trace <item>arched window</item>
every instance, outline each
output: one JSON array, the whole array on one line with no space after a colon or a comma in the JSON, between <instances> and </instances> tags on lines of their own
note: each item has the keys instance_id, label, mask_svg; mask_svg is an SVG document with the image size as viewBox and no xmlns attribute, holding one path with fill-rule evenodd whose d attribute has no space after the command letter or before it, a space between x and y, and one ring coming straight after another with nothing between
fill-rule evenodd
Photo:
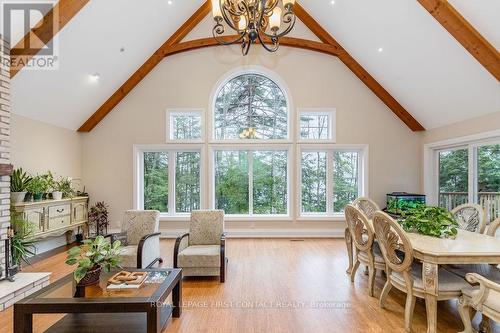
<instances>
[{"instance_id":1,"label":"arched window","mask_svg":"<svg viewBox=\"0 0 500 333\"><path fill-rule=\"evenodd\" d=\"M224 84L218 91L216 95L214 111L214 135L216 140L255 139L288 139L288 109L287 100L281 88L273 81L264 75L252 73L246 73L235 77Z\"/></svg>"}]
</instances>

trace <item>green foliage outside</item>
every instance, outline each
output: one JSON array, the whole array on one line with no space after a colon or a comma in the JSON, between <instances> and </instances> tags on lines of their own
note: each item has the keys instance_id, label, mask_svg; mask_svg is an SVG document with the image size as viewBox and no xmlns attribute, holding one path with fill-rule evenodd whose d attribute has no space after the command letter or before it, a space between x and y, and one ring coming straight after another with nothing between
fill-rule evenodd
<instances>
[{"instance_id":1,"label":"green foliage outside","mask_svg":"<svg viewBox=\"0 0 500 333\"><path fill-rule=\"evenodd\" d=\"M287 162L288 160L286 151L255 151L253 154L253 214L287 214Z\"/></svg>"},{"instance_id":2,"label":"green foliage outside","mask_svg":"<svg viewBox=\"0 0 500 333\"><path fill-rule=\"evenodd\" d=\"M478 148L478 192L500 192L500 143L495 145L482 146Z\"/></svg>"},{"instance_id":3,"label":"green foliage outside","mask_svg":"<svg viewBox=\"0 0 500 333\"><path fill-rule=\"evenodd\" d=\"M355 152L339 151L334 151L334 170L333 174L334 188L333 190L334 196L333 206L334 212L342 212L347 204L353 201L358 197L359 189L358 178L359 180L359 153Z\"/></svg>"},{"instance_id":4,"label":"green foliage outside","mask_svg":"<svg viewBox=\"0 0 500 333\"><path fill-rule=\"evenodd\" d=\"M173 129L172 138L178 140L184 140L201 139L201 119L199 115L187 114L185 115L173 115Z\"/></svg>"},{"instance_id":5,"label":"green foliage outside","mask_svg":"<svg viewBox=\"0 0 500 333\"><path fill-rule=\"evenodd\" d=\"M149 210L157 210L161 212L167 212L168 206L168 153L162 152L144 152L144 209Z\"/></svg>"},{"instance_id":6,"label":"green foliage outside","mask_svg":"<svg viewBox=\"0 0 500 333\"><path fill-rule=\"evenodd\" d=\"M192 211L200 208L200 153L196 152L176 152L176 159L175 184L176 197L175 195L176 205L176 212L188 213Z\"/></svg>"},{"instance_id":7,"label":"green foliage outside","mask_svg":"<svg viewBox=\"0 0 500 333\"><path fill-rule=\"evenodd\" d=\"M324 152L304 152L302 155L302 211L308 213L326 213L327 210L326 203L327 196L326 191L327 183L326 185L327 167L327 153L323 151Z\"/></svg>"},{"instance_id":8,"label":"green foliage outside","mask_svg":"<svg viewBox=\"0 0 500 333\"><path fill-rule=\"evenodd\" d=\"M248 151L216 151L215 156L215 205L217 209L223 209L226 214L249 214L249 188L248 165Z\"/></svg>"}]
</instances>

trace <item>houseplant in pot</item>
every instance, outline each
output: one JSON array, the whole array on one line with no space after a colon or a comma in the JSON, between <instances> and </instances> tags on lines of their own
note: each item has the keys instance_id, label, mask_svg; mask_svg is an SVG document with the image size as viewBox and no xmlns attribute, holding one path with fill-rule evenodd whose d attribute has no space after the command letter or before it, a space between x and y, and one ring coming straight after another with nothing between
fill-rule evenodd
<instances>
[{"instance_id":1,"label":"houseplant in pot","mask_svg":"<svg viewBox=\"0 0 500 333\"><path fill-rule=\"evenodd\" d=\"M32 195L34 201L38 201L41 200L44 194L48 189L49 185L45 177L38 175L37 175L30 181L27 187L27 189Z\"/></svg>"},{"instance_id":2,"label":"houseplant in pot","mask_svg":"<svg viewBox=\"0 0 500 333\"><path fill-rule=\"evenodd\" d=\"M83 245L74 247L67 251L67 255L66 264L71 265L77 265L77 266L74 272L74 278L79 286L86 286L99 283L99 279L101 271L109 272L113 267L119 267L120 259L121 243L119 240L112 243L107 240L102 236L98 236L93 240L89 239L83 241Z\"/></svg>"},{"instance_id":3,"label":"houseplant in pot","mask_svg":"<svg viewBox=\"0 0 500 333\"><path fill-rule=\"evenodd\" d=\"M27 192L27 188L32 179L30 175L24 172L22 168L17 168L19 169L14 170L11 176L10 188L11 192L11 203L19 203L24 201Z\"/></svg>"},{"instance_id":4,"label":"houseplant in pot","mask_svg":"<svg viewBox=\"0 0 500 333\"><path fill-rule=\"evenodd\" d=\"M30 265L29 258L36 254L36 250L34 237L36 226L31 222L21 219L16 216L12 216L11 221L11 227L9 232L10 236L10 240L12 259L14 264L18 266L19 270L20 270L23 263Z\"/></svg>"},{"instance_id":5,"label":"houseplant in pot","mask_svg":"<svg viewBox=\"0 0 500 333\"><path fill-rule=\"evenodd\" d=\"M409 232L413 232L434 237L445 238L455 238L458 232L458 223L453 218L451 214L447 209L441 207L421 206L420 207L408 210L409 211L403 213L400 223L403 228L404 229Z\"/></svg>"},{"instance_id":6,"label":"houseplant in pot","mask_svg":"<svg viewBox=\"0 0 500 333\"><path fill-rule=\"evenodd\" d=\"M59 179L55 181L53 181L52 188L52 198L55 200L59 200L63 198L63 196L66 197L71 197L74 195L74 191L72 188L72 178L68 177L59 177Z\"/></svg>"}]
</instances>

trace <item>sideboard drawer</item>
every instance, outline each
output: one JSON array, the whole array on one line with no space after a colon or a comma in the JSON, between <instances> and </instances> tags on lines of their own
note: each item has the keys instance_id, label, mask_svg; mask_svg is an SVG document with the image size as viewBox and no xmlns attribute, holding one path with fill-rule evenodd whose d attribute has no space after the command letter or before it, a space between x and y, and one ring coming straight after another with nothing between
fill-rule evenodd
<instances>
[{"instance_id":1,"label":"sideboard drawer","mask_svg":"<svg viewBox=\"0 0 500 333\"><path fill-rule=\"evenodd\" d=\"M71 217L68 215L66 216L51 218L49 219L48 224L49 231L55 229L63 228L64 227L70 226L71 221Z\"/></svg>"},{"instance_id":2,"label":"sideboard drawer","mask_svg":"<svg viewBox=\"0 0 500 333\"><path fill-rule=\"evenodd\" d=\"M65 204L67 205L63 205L51 206L49 208L49 219L60 217L71 214L71 209L69 204Z\"/></svg>"}]
</instances>

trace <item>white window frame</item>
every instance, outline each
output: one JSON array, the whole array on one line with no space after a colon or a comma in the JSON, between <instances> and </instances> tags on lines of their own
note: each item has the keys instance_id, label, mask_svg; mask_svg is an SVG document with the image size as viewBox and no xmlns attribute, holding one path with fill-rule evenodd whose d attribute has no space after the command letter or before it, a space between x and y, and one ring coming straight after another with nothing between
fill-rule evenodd
<instances>
[{"instance_id":1,"label":"white window frame","mask_svg":"<svg viewBox=\"0 0 500 333\"><path fill-rule=\"evenodd\" d=\"M296 120L297 128L296 134L297 142L302 143L336 143L336 108L298 108ZM308 114L313 116L322 115L328 115L329 119L328 126L328 139L305 139L301 137L301 115Z\"/></svg>"},{"instance_id":2,"label":"white window frame","mask_svg":"<svg viewBox=\"0 0 500 333\"><path fill-rule=\"evenodd\" d=\"M439 154L441 151L461 149L468 149L468 196L469 202L477 203L477 197L478 193L477 184L477 149L482 146L496 144L500 144L500 130L488 132L467 136L437 142L429 143L424 145L424 191L426 195L427 203L431 205L439 205Z\"/></svg>"},{"instance_id":3,"label":"white window frame","mask_svg":"<svg viewBox=\"0 0 500 333\"><path fill-rule=\"evenodd\" d=\"M362 144L354 145L332 144L323 145L301 144L299 147L297 157L297 176L299 180L297 190L297 204L298 220L330 220L339 221L344 220L344 212L333 212L333 201L334 189L333 174L334 168L333 157L333 153L337 151L350 152L358 152L359 165L358 172L358 197L368 196L368 189L369 183L368 179L369 157L369 145ZM326 206L327 210L325 213L302 212L302 152L327 152L326 190L327 202Z\"/></svg>"},{"instance_id":4,"label":"white window frame","mask_svg":"<svg viewBox=\"0 0 500 333\"><path fill-rule=\"evenodd\" d=\"M206 130L205 119L205 110L198 108L175 108L171 109L166 109L166 143L201 143L205 142L205 135ZM172 138L173 130L173 117L179 115L196 115L200 117L201 135L200 139L176 139Z\"/></svg>"},{"instance_id":5,"label":"white window frame","mask_svg":"<svg viewBox=\"0 0 500 333\"><path fill-rule=\"evenodd\" d=\"M209 143L216 144L234 144L238 145L245 144L270 144L268 143L281 144L292 143L295 136L291 134L295 127L291 125L294 118L294 109L289 88L283 80L275 73L261 66L242 66L225 74L217 83L211 95L211 102L208 116L210 120L209 123L210 128ZM282 91L285 97L287 104L287 137L283 139L232 139L224 140L216 139L215 134L215 104L217 96L223 86L233 79L244 74L256 74L266 77L275 83Z\"/></svg>"},{"instance_id":6,"label":"white window frame","mask_svg":"<svg viewBox=\"0 0 500 333\"><path fill-rule=\"evenodd\" d=\"M291 211L291 201L293 197L291 194L291 178L293 174L292 151L292 144L262 144L262 141L260 145L250 144L231 145L223 144L215 144L210 146L209 151L210 158L209 159L209 204L211 208L215 208L215 161L214 157L216 151L270 151L274 150L287 152L287 214L255 214L251 213L247 214L225 214L226 220L231 221L267 220L274 220L287 221L291 220L293 215ZM249 210L252 211L253 193L253 172L251 164L252 158L250 158L249 163L249 202Z\"/></svg>"},{"instance_id":7,"label":"white window frame","mask_svg":"<svg viewBox=\"0 0 500 333\"><path fill-rule=\"evenodd\" d=\"M179 213L175 212L175 188L176 184L175 173L176 168L175 161L174 154L178 152L195 152L200 153L200 208L204 208L203 194L206 190L205 185L205 173L206 163L205 152L202 145L196 144L184 144L180 145L134 145L133 151L134 161L134 198L133 207L140 210L144 210L144 152L164 152L169 154L168 161L168 206L169 212L160 212L160 219L165 220L188 220L191 213Z\"/></svg>"}]
</instances>

